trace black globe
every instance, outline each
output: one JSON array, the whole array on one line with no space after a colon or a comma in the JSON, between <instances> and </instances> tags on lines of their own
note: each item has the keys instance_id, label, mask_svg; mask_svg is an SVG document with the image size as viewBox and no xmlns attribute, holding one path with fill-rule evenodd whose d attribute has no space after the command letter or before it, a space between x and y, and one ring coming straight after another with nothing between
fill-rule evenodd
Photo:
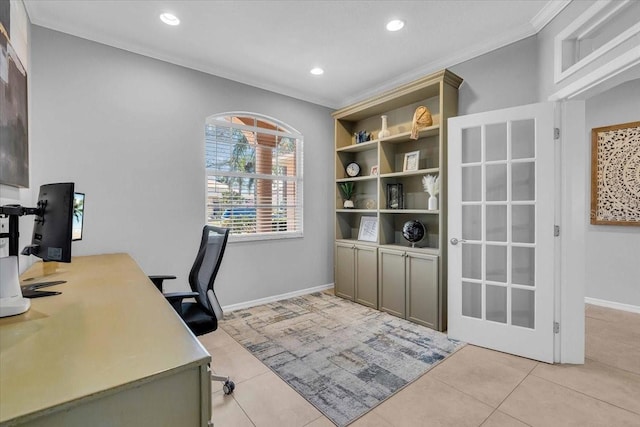
<instances>
[{"instance_id":1,"label":"black globe","mask_svg":"<svg viewBox=\"0 0 640 427\"><path fill-rule=\"evenodd\" d=\"M426 231L425 226L420 222L416 220L410 220L403 225L402 232L403 237L408 241L412 243L418 242L424 238Z\"/></svg>"}]
</instances>

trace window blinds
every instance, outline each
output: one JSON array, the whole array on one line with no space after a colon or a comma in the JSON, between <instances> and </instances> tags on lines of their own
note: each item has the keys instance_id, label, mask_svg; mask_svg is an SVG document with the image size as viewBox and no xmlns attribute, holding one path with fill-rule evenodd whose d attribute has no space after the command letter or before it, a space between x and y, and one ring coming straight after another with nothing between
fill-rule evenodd
<instances>
[{"instance_id":1,"label":"window blinds","mask_svg":"<svg viewBox=\"0 0 640 427\"><path fill-rule=\"evenodd\" d=\"M302 235L303 214L302 201L302 136L274 121L255 115L244 114L216 116L208 119L205 129L205 158L207 174L207 220L209 224L229 228L233 240L293 237Z\"/></svg>"}]
</instances>

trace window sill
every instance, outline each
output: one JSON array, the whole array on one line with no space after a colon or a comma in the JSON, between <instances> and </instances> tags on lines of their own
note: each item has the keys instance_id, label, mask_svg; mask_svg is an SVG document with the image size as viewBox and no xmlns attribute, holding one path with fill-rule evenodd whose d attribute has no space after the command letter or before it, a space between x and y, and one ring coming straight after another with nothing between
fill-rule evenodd
<instances>
[{"instance_id":1,"label":"window sill","mask_svg":"<svg viewBox=\"0 0 640 427\"><path fill-rule=\"evenodd\" d=\"M304 237L303 231L296 231L294 232L284 232L264 233L252 235L234 235L230 234L228 240L229 243L237 243L250 242L270 240L276 240L289 239L300 238Z\"/></svg>"}]
</instances>

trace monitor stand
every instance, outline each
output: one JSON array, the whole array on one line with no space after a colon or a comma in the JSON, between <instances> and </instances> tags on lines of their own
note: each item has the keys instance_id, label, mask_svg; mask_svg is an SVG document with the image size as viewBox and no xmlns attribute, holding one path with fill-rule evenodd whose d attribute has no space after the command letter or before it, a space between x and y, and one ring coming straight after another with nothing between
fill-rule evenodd
<instances>
[{"instance_id":1,"label":"monitor stand","mask_svg":"<svg viewBox=\"0 0 640 427\"><path fill-rule=\"evenodd\" d=\"M53 286L61 284L66 283L66 281L53 281L49 282L42 282L25 285L21 286L22 294L24 298L36 298L57 295L61 294L61 292L55 291L39 291L38 289L46 287Z\"/></svg>"}]
</instances>

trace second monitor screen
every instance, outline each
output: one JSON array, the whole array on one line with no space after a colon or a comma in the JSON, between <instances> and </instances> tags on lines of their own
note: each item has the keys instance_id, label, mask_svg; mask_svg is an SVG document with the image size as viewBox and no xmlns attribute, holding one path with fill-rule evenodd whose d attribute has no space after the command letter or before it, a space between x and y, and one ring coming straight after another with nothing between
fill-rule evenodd
<instances>
[{"instance_id":1,"label":"second monitor screen","mask_svg":"<svg viewBox=\"0 0 640 427\"><path fill-rule=\"evenodd\" d=\"M82 239L83 223L84 209L84 205L85 193L74 193L73 210L72 235L72 240L77 241Z\"/></svg>"}]
</instances>

